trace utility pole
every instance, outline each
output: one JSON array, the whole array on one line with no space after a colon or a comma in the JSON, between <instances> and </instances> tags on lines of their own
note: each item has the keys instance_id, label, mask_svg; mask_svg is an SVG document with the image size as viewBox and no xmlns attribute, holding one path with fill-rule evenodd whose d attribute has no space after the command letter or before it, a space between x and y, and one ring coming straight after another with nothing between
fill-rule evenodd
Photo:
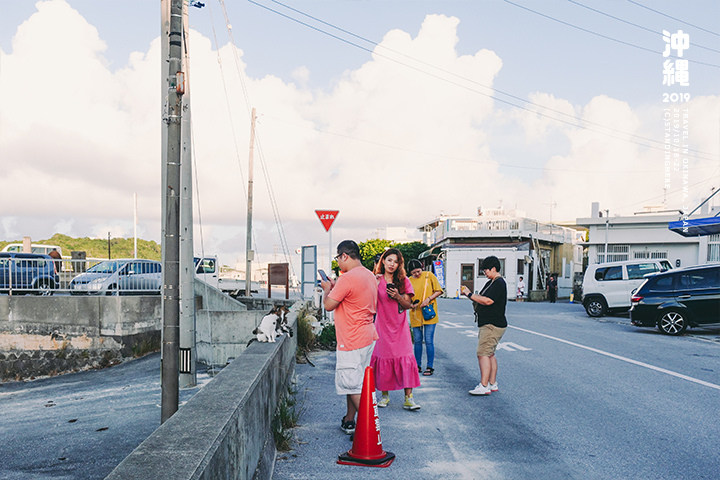
<instances>
[{"instance_id":1,"label":"utility pole","mask_svg":"<svg viewBox=\"0 0 720 480\"><path fill-rule=\"evenodd\" d=\"M134 193L134 257L136 260L138 256L137 239L138 216L137 205L137 193Z\"/></svg>"},{"instance_id":2,"label":"utility pole","mask_svg":"<svg viewBox=\"0 0 720 480\"><path fill-rule=\"evenodd\" d=\"M245 296L251 297L252 269L252 262L254 254L252 250L252 221L253 199L253 158L255 134L256 111L253 107L251 115L251 130L249 156L248 185L247 218L246 230L246 261L245 284Z\"/></svg>"},{"instance_id":3,"label":"utility pole","mask_svg":"<svg viewBox=\"0 0 720 480\"><path fill-rule=\"evenodd\" d=\"M196 333L194 299L195 268L194 257L192 187L192 147L191 122L189 60L189 41L188 4L183 1L183 62L182 69L185 73L186 90L182 100L184 114L182 118L182 129L183 133L182 142L181 189L182 193L181 202L180 269L180 327L179 350L180 354L179 387L186 388L193 387L197 385L195 364L196 356Z\"/></svg>"},{"instance_id":4,"label":"utility pole","mask_svg":"<svg viewBox=\"0 0 720 480\"><path fill-rule=\"evenodd\" d=\"M181 142L182 96L184 92L184 75L181 70L183 30L183 0L171 0L170 11L168 77L169 81L166 124L167 128L167 149L165 174L162 183L165 199L164 211L162 213L165 227L162 247L164 252L163 267L163 293L162 304L163 314L161 388L161 424L177 412L179 400L178 375L179 347L179 226L181 175Z\"/></svg>"},{"instance_id":5,"label":"utility pole","mask_svg":"<svg viewBox=\"0 0 720 480\"><path fill-rule=\"evenodd\" d=\"M607 262L611 260L609 260L608 249L608 245L609 223L609 210L605 209L606 224L605 235L604 256L604 262Z\"/></svg>"}]
</instances>

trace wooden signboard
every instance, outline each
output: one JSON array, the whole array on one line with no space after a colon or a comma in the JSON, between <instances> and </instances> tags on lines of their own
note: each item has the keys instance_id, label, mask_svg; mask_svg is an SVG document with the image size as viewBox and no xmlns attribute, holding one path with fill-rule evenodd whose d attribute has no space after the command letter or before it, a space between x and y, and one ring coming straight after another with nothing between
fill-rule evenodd
<instances>
[{"instance_id":1,"label":"wooden signboard","mask_svg":"<svg viewBox=\"0 0 720 480\"><path fill-rule=\"evenodd\" d=\"M278 263L272 264L268 264L268 298L271 298L271 285L285 285L285 298L289 299L289 263Z\"/></svg>"}]
</instances>

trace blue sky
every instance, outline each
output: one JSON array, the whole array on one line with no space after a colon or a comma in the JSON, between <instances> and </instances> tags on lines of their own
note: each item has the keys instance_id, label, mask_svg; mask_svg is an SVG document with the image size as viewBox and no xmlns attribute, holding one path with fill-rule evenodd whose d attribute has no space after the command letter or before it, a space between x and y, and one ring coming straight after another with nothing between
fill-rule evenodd
<instances>
[{"instance_id":1,"label":"blue sky","mask_svg":"<svg viewBox=\"0 0 720 480\"><path fill-rule=\"evenodd\" d=\"M241 188L249 125L237 71L243 72L251 102L260 112L260 138L290 247L327 241L313 210L320 207L341 209L335 235L365 240L375 229L390 226L414 227L442 213L473 214L478 206L515 208L546 221L554 202L553 220L569 220L588 215L592 200L621 215L664 202L671 209L698 201L720 185L718 99L720 80L720 3L713 1L512 1L289 1L225 2L241 65L234 65L221 3L209 0L203 9L190 8L194 127L206 229L213 231L210 246L230 257L244 250L244 214L227 215L228 206L244 212ZM25 156L23 165L35 165L39 172L49 167L44 151L21 147L38 135L48 151L73 151L73 157L51 165L64 172L59 183L79 188L98 179L86 174L94 164L102 175L120 163L130 165L147 153L148 159L122 176L128 185L114 185L113 192L123 197L137 191L146 207L145 236L157 239L157 170L147 169L159 140L152 116L159 116L157 103L137 101L160 93L147 85L159 70L152 48L160 33L159 1L68 1L54 10L57 22L88 36L86 58L72 41L52 59L73 51L72 69L53 70L50 76L71 89L94 76L126 91L100 108L125 135L124 141L134 153L104 149L88 135L90 127L67 122L55 137L36 119L17 122L23 113L11 97L24 98L28 110L53 109L54 95L41 104L32 90L22 91L21 77L42 71L26 64L46 65L43 42L64 43L67 31L39 27L36 2L0 0L0 153ZM127 236L130 231L122 210L94 210L71 195L62 215L50 223L39 205L22 205L0 192L3 214L0 236L11 240L27 234L40 238L52 229L79 236L101 235L110 228ZM703 159L693 159L691 199L680 197L681 178L674 173L670 190L663 191L661 152L643 147L645 140L619 141L626 133L663 141L662 94L690 93L690 147L701 151ZM662 85L662 30L690 33L690 86L670 88ZM407 55L395 63L283 17L272 9L379 53L394 54L293 11L284 5ZM615 130L608 136L534 115L529 100ZM258 204L258 250L272 252L278 242L268 198ZM35 48L15 51L12 42L24 21ZM77 106L79 122L96 113L97 104L89 101ZM216 36L222 53L223 77L218 70ZM479 92L490 92L479 84L494 87L495 101ZM16 186L24 172L10 174ZM229 110L235 112L232 119L218 120ZM136 183L131 171L145 174ZM399 208L386 208L390 198ZM223 96L223 80L231 94Z\"/></svg>"}]
</instances>

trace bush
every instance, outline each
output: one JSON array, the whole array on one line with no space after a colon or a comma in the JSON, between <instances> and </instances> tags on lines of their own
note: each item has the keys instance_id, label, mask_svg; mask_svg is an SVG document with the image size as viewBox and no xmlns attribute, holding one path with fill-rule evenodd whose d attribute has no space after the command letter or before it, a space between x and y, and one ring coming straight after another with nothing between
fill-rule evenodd
<instances>
[{"instance_id":1,"label":"bush","mask_svg":"<svg viewBox=\"0 0 720 480\"><path fill-rule=\"evenodd\" d=\"M336 345L336 333L334 324L326 324L323 328L318 336L316 342L319 347L325 349L334 350Z\"/></svg>"}]
</instances>

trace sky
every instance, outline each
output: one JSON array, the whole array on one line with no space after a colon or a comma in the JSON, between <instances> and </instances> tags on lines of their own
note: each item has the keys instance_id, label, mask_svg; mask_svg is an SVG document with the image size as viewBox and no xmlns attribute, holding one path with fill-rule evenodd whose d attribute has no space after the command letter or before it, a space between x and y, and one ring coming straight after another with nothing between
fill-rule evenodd
<instances>
[{"instance_id":1,"label":"sky","mask_svg":"<svg viewBox=\"0 0 720 480\"><path fill-rule=\"evenodd\" d=\"M224 264L244 263L251 107L257 110L253 214L254 248L261 262L284 261L287 250L297 272L301 245L318 245L322 262L331 240L313 211L317 209L340 210L331 232L333 245L344 239L367 240L386 227L404 227L419 238L416 228L442 214L473 216L479 207L514 209L540 221L565 222L589 216L592 201L612 215L631 215L649 206L688 212L720 186L720 3L714 0L665 1L659 0L441 0L262 0L223 2L207 0L203 8L190 8L190 90L196 183L195 249L218 255ZM138 194L139 237L161 241L161 131L163 124L161 81L168 74L160 52L160 2L92 0L0 1L0 239L46 238L55 233L102 238L133 235L133 195ZM664 62L687 61L687 85L664 85ZM676 131L688 151L666 165L665 152ZM683 48L682 34L689 34L689 45ZM662 56L667 44L672 56Z\"/></svg>"}]
</instances>

